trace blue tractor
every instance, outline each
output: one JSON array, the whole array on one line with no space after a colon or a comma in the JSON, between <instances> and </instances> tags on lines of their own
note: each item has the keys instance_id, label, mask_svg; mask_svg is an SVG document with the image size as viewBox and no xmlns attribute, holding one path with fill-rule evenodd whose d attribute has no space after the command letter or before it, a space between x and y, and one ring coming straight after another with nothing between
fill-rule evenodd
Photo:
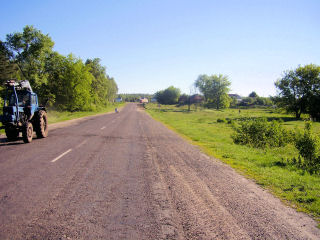
<instances>
[{"instance_id":1,"label":"blue tractor","mask_svg":"<svg viewBox=\"0 0 320 240\"><path fill-rule=\"evenodd\" d=\"M22 138L25 143L31 143L33 136L33 132L35 131L38 138L43 138L47 137L48 133L47 113L45 107L39 106L37 94L33 92L31 87L29 81L26 80L18 82L14 80L10 80L6 82L6 94L4 100L3 114L0 118L3 126L0 127L0 129L5 129L5 131L8 141L14 141L18 139L20 131L22 134Z\"/></svg>"}]
</instances>

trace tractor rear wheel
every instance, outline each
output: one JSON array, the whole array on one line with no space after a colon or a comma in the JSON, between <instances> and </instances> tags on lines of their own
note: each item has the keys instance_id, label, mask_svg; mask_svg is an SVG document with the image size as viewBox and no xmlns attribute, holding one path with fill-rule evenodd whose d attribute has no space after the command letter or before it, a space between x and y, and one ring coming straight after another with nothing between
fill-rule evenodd
<instances>
[{"instance_id":1,"label":"tractor rear wheel","mask_svg":"<svg viewBox=\"0 0 320 240\"><path fill-rule=\"evenodd\" d=\"M32 141L33 133L33 126L31 122L27 122L23 127L22 133L23 139L23 141L26 143L30 143Z\"/></svg>"},{"instance_id":2,"label":"tractor rear wheel","mask_svg":"<svg viewBox=\"0 0 320 240\"><path fill-rule=\"evenodd\" d=\"M5 131L8 141L13 141L17 140L19 135L19 131L15 129L11 128L5 128Z\"/></svg>"},{"instance_id":3,"label":"tractor rear wheel","mask_svg":"<svg viewBox=\"0 0 320 240\"><path fill-rule=\"evenodd\" d=\"M37 117L38 117L35 124L36 124L35 128L36 132L38 138L43 138L47 137L48 133L48 129L47 116L46 112L42 110L40 110Z\"/></svg>"}]
</instances>

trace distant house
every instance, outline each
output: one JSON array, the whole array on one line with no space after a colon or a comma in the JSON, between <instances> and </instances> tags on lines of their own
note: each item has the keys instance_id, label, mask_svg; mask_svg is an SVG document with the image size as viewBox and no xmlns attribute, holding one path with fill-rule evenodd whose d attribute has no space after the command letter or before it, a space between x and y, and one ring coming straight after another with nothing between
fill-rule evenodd
<instances>
[{"instance_id":1,"label":"distant house","mask_svg":"<svg viewBox=\"0 0 320 240\"><path fill-rule=\"evenodd\" d=\"M188 95L184 94L183 94L179 97L178 102L181 106L182 105L187 104L189 99Z\"/></svg>"},{"instance_id":2,"label":"distant house","mask_svg":"<svg viewBox=\"0 0 320 240\"><path fill-rule=\"evenodd\" d=\"M117 98L113 101L118 102L122 102L122 98L120 97L118 98Z\"/></svg>"},{"instance_id":3,"label":"distant house","mask_svg":"<svg viewBox=\"0 0 320 240\"><path fill-rule=\"evenodd\" d=\"M238 103L242 101L243 100L241 96L237 94L228 94L229 96L230 97L237 100Z\"/></svg>"},{"instance_id":4,"label":"distant house","mask_svg":"<svg viewBox=\"0 0 320 240\"><path fill-rule=\"evenodd\" d=\"M157 102L157 99L156 98L152 98L151 101L153 103Z\"/></svg>"},{"instance_id":5,"label":"distant house","mask_svg":"<svg viewBox=\"0 0 320 240\"><path fill-rule=\"evenodd\" d=\"M191 96L190 99L190 103L192 104L196 103L200 103L204 101L204 97L198 94L195 94Z\"/></svg>"},{"instance_id":6,"label":"distant house","mask_svg":"<svg viewBox=\"0 0 320 240\"><path fill-rule=\"evenodd\" d=\"M142 103L148 103L149 102L147 98L140 98L139 102Z\"/></svg>"},{"instance_id":7,"label":"distant house","mask_svg":"<svg viewBox=\"0 0 320 240\"><path fill-rule=\"evenodd\" d=\"M180 96L178 101L180 105L190 104L194 104L201 103L204 101L204 97L198 94L195 94L189 97L188 95L184 94Z\"/></svg>"}]
</instances>

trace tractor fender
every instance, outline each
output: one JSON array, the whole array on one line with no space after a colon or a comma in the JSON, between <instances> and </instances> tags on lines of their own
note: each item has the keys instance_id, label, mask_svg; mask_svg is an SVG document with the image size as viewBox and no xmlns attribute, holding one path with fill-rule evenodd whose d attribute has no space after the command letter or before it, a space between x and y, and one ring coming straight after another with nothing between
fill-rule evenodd
<instances>
[{"instance_id":1,"label":"tractor fender","mask_svg":"<svg viewBox=\"0 0 320 240\"><path fill-rule=\"evenodd\" d=\"M37 110L38 113L41 109L42 110L46 112L47 112L47 111L46 107L42 106L39 106Z\"/></svg>"}]
</instances>

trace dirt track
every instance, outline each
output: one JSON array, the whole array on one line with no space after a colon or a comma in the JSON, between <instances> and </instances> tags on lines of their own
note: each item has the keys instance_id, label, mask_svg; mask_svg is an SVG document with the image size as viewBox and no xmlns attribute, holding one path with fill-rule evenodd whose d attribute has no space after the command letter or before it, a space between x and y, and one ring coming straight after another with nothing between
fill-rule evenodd
<instances>
[{"instance_id":1,"label":"dirt track","mask_svg":"<svg viewBox=\"0 0 320 240\"><path fill-rule=\"evenodd\" d=\"M11 143L0 141L0 239L320 239L320 231L313 220L304 214L295 212L255 184L241 176L224 164L203 154L197 149L137 108L135 104L129 104L118 114L110 114L87 119L70 126L51 130L47 139L35 140L30 144L23 144L19 141Z\"/></svg>"}]
</instances>

